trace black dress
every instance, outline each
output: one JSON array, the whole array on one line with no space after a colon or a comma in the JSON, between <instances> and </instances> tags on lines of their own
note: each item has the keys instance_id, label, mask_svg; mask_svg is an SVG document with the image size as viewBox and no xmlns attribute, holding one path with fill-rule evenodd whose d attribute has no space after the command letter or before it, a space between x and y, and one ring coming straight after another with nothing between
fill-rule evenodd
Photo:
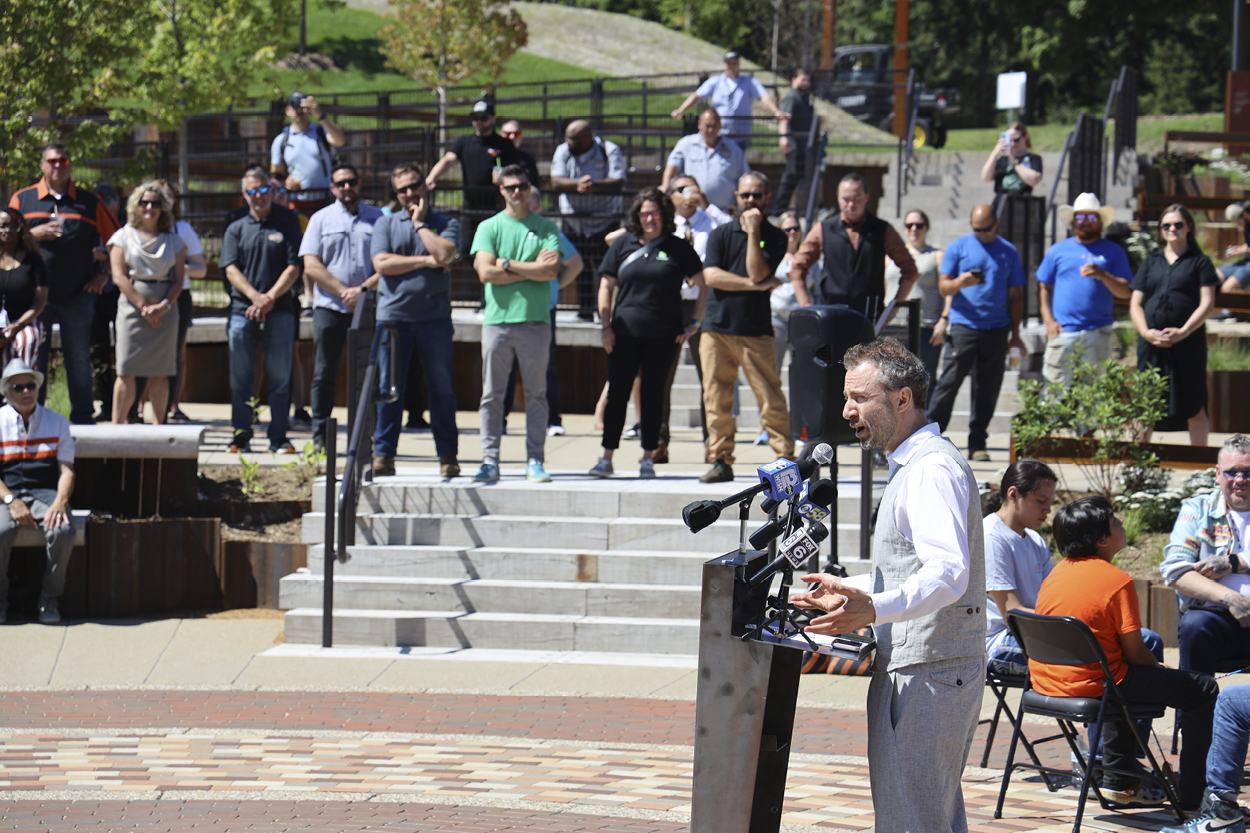
<instances>
[{"instance_id":1,"label":"black dress","mask_svg":"<svg viewBox=\"0 0 1250 833\"><path fill-rule=\"evenodd\" d=\"M1144 292L1144 313L1149 329L1180 328L1201 304L1201 287L1218 287L1218 277L1211 260L1192 245L1173 264L1168 263L1163 249L1150 254L1141 265L1131 285L1131 290ZM1205 323L1184 340L1169 348L1156 347L1139 336L1137 355L1139 371L1155 366L1169 382L1167 416L1155 426L1157 430L1183 430L1188 420L1200 413L1207 403L1207 345Z\"/></svg>"},{"instance_id":2,"label":"black dress","mask_svg":"<svg viewBox=\"0 0 1250 833\"><path fill-rule=\"evenodd\" d=\"M17 267L11 270L0 268L0 301L7 312L10 324L15 322L34 305L37 288L49 286L46 265L42 256L37 253L25 252Z\"/></svg>"}]
</instances>

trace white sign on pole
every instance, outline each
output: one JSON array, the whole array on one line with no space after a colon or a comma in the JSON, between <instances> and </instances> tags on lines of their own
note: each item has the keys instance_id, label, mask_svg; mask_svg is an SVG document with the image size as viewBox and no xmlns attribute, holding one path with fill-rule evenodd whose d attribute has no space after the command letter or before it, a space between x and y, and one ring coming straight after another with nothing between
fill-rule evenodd
<instances>
[{"instance_id":1,"label":"white sign on pole","mask_svg":"<svg viewBox=\"0 0 1250 833\"><path fill-rule=\"evenodd\" d=\"M997 78L996 110L1009 110L1020 109L1025 106L1025 94L1027 78L1027 72L1000 73Z\"/></svg>"}]
</instances>

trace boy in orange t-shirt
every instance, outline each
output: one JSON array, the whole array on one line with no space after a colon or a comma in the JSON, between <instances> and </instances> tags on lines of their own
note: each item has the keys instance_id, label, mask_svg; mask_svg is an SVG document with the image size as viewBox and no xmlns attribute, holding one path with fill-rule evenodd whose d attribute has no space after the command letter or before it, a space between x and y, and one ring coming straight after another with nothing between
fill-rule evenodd
<instances>
[{"instance_id":1,"label":"boy in orange t-shirt","mask_svg":"<svg viewBox=\"0 0 1250 833\"><path fill-rule=\"evenodd\" d=\"M1163 705L1181 710L1182 741L1179 800L1186 811L1196 810L1202 802L1205 786L1205 759L1211 740L1213 711L1219 689L1212 677L1200 673L1176 670L1160 665L1143 643L1137 597L1132 578L1110 562L1126 544L1124 529L1110 502L1104 497L1087 497L1068 504L1057 514L1051 531L1065 560L1056 566L1040 587L1035 609L1038 614L1075 617L1089 626L1102 645L1118 687L1129 702ZM1029 660L1031 686L1041 694L1065 697L1101 697L1104 691L1102 667L1049 665ZM1163 792L1127 775L1106 771L1100 783L1107 800L1118 806L1140 806L1163 803ZM1119 719L1110 719L1104 724L1102 749L1105 766L1128 770L1135 769L1136 743L1131 729Z\"/></svg>"}]
</instances>

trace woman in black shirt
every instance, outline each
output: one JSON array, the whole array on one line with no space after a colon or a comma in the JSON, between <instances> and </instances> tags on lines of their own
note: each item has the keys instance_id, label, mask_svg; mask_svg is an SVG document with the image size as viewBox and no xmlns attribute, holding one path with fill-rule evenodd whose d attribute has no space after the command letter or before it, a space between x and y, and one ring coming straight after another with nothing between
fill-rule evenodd
<instances>
[{"instance_id":1,"label":"woman in black shirt","mask_svg":"<svg viewBox=\"0 0 1250 833\"><path fill-rule=\"evenodd\" d=\"M1130 314L1139 333L1138 352L1138 370L1156 367L1169 381L1167 417L1156 426L1160 430L1179 430L1181 424L1187 424L1192 445L1205 446L1208 440L1209 420L1207 409L1206 339L1205 320L1213 311L1218 278L1211 260L1201 252L1194 235L1194 221L1188 209L1175 203L1164 211L1159 223L1161 248L1144 259L1131 286Z\"/></svg>"},{"instance_id":2,"label":"woman in black shirt","mask_svg":"<svg viewBox=\"0 0 1250 833\"><path fill-rule=\"evenodd\" d=\"M25 217L16 208L0 208L0 301L4 311L0 333L0 366L5 366L12 358L21 358L30 366L34 367L38 350L44 338L44 329L39 317L45 306L48 294L48 279L45 261L31 233Z\"/></svg>"},{"instance_id":3,"label":"woman in black shirt","mask_svg":"<svg viewBox=\"0 0 1250 833\"><path fill-rule=\"evenodd\" d=\"M1031 152L1031 140L1024 122L1015 122L1004 133L1011 141L1005 142L1000 138L983 166L982 181L994 183L996 194L1029 195L1042 179L1042 159L1040 155Z\"/></svg>"},{"instance_id":4,"label":"woman in black shirt","mask_svg":"<svg viewBox=\"0 0 1250 833\"><path fill-rule=\"evenodd\" d=\"M606 477L613 475L612 457L619 444L634 379L641 367L641 437L643 452L639 477L656 477L652 457L658 445L664 392L674 354L700 327L706 300L700 259L689 243L675 236L675 210L669 197L654 187L639 192L629 210L625 233L615 240L601 263L598 305L603 328L602 339L609 361L608 399L604 417L603 457L590 471L591 476ZM701 289L692 321L683 321L681 287L688 279Z\"/></svg>"}]
</instances>

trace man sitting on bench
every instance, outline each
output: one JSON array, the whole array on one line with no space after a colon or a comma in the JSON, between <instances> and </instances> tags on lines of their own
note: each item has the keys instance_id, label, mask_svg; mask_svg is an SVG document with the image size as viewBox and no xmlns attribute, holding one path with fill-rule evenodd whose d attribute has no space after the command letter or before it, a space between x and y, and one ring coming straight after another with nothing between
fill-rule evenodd
<instances>
[{"instance_id":1,"label":"man sitting on bench","mask_svg":"<svg viewBox=\"0 0 1250 833\"><path fill-rule=\"evenodd\" d=\"M37 403L38 392L44 381L44 375L28 366L23 360L14 358L4 369L0 379L0 391L8 401L0 410L0 586L0 623L5 622L9 584L7 575L10 554L20 526L40 526L46 539L47 559L39 605L39 620L46 625L61 621L57 600L64 589L66 572L75 540L75 531L69 507L69 500L75 485L74 464L75 444L66 418Z\"/></svg>"}]
</instances>

